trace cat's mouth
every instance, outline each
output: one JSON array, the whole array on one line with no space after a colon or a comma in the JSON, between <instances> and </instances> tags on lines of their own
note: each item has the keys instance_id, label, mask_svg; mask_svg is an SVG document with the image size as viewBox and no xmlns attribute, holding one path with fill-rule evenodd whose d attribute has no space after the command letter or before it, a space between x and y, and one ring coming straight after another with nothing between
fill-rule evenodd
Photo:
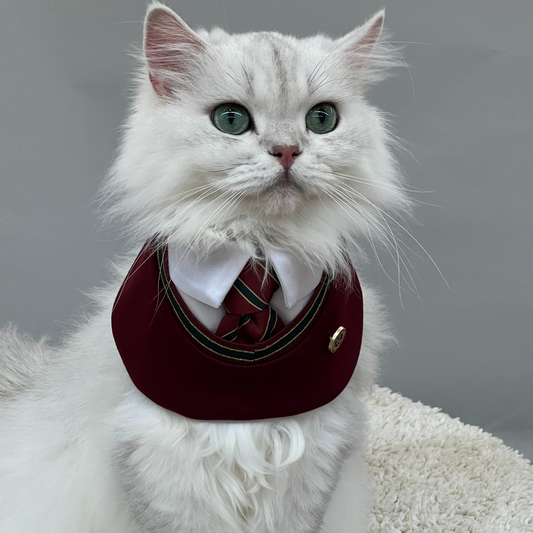
<instances>
[{"instance_id":1,"label":"cat's mouth","mask_svg":"<svg viewBox=\"0 0 533 533\"><path fill-rule=\"evenodd\" d=\"M307 195L302 184L296 180L289 177L289 179L282 175L277 177L268 184L267 184L258 198L260 204L259 207L261 213L273 216L288 215L301 208L306 202Z\"/></svg>"},{"instance_id":2,"label":"cat's mouth","mask_svg":"<svg viewBox=\"0 0 533 533\"><path fill-rule=\"evenodd\" d=\"M304 191L303 186L295 176L293 171L290 169L284 169L278 173L278 174L271 183L268 188L267 192L289 192L289 191L302 193L303 195Z\"/></svg>"}]
</instances>

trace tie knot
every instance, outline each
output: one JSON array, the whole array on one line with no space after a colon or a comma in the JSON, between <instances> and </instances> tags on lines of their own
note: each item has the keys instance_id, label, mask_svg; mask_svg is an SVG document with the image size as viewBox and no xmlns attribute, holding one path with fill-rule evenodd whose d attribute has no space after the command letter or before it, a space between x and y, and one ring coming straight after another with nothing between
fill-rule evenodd
<instances>
[{"instance_id":1,"label":"tie knot","mask_svg":"<svg viewBox=\"0 0 533 533\"><path fill-rule=\"evenodd\" d=\"M269 303L274 293L281 285L275 272L267 270L265 263L260 261L249 261L229 291L224 301L226 314L222 319L217 330L217 335L229 341L251 344L267 340L283 328L283 323Z\"/></svg>"},{"instance_id":2,"label":"tie knot","mask_svg":"<svg viewBox=\"0 0 533 533\"><path fill-rule=\"evenodd\" d=\"M259 312L268 307L270 301L274 293L280 286L279 280L275 272L271 269L267 269L264 261L249 261L241 272L228 293L224 301L225 306L228 313L242 314Z\"/></svg>"}]
</instances>

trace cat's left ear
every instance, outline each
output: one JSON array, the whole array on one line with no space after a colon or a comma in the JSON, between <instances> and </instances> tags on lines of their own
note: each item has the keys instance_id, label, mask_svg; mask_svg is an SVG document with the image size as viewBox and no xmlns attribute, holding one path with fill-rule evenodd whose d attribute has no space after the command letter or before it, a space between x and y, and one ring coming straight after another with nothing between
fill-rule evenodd
<instances>
[{"instance_id":1,"label":"cat's left ear","mask_svg":"<svg viewBox=\"0 0 533 533\"><path fill-rule=\"evenodd\" d=\"M373 83L387 77L384 71L391 67L403 65L398 51L389 45L383 37L384 27L385 9L381 9L363 24L339 39L335 43L337 53L340 53L351 68L358 70L362 82Z\"/></svg>"},{"instance_id":2,"label":"cat's left ear","mask_svg":"<svg viewBox=\"0 0 533 533\"><path fill-rule=\"evenodd\" d=\"M365 54L370 54L381 36L383 30L385 14L385 9L381 9L362 25L358 27L340 39L338 43L349 52L351 51L361 56Z\"/></svg>"}]
</instances>

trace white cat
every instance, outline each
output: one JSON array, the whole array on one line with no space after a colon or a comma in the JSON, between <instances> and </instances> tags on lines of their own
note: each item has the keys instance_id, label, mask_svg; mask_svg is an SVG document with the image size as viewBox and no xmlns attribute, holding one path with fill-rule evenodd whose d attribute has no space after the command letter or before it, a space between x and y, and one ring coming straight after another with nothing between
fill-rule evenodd
<instances>
[{"instance_id":1,"label":"white cat","mask_svg":"<svg viewBox=\"0 0 533 533\"><path fill-rule=\"evenodd\" d=\"M201 257L228 240L228 235L253 257L265 249L287 249L336 277L348 271L347 252L354 263L363 257L359 244L366 237L390 243L392 236L385 211L408 212L410 203L404 193L383 114L364 99L368 86L386 77L388 68L401 64L398 54L382 37L383 11L337 41L321 35L302 40L272 32L230 35L219 29L193 32L173 11L156 2L148 8L136 95L118 159L102 192L110 215L121 217L136 243L130 257L117 264L115 280L94 294L95 310L57 349L35 342L10 328L0 331L0 533L240 533L307 533L332 530L332 517L348 532L364 532L370 502L363 457L366 413L361 398L373 384L378 355L392 339L376 292L364 283L364 333L360 358L351 382L335 400L317 409L295 416L244 422L212 422L189 419L157 406L136 389L126 372L112 336L110 317L115 297L141 243L157 235L164 243L186 245ZM232 103L248 121L238 133L220 131L212 112L224 103ZM298 147L290 173L281 180L279 158L272 152L275 146ZM315 127L307 120L315 105L320 107L319 124Z\"/></svg>"}]
</instances>

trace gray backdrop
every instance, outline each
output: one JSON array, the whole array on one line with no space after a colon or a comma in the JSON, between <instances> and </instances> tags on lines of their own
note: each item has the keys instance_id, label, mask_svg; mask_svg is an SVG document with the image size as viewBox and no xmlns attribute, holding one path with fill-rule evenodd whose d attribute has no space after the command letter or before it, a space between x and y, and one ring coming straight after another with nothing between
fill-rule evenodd
<instances>
[{"instance_id":1,"label":"gray backdrop","mask_svg":"<svg viewBox=\"0 0 533 533\"><path fill-rule=\"evenodd\" d=\"M492 432L533 458L533 361L532 209L532 141L533 3L529 0L447 0L386 0L382 2L338 0L205 0L175 2L172 6L194 27L219 25L232 31L277 30L303 36L321 31L338 37L385 5L386 23L397 41L407 41L404 54L411 66L372 91L372 101L393 115L398 135L408 142L412 155L401 153L399 158L411 185L433 192L414 196L439 208L421 204L416 215L421 225L411 225L411 233L431 254L452 287L448 289L431 262L411 254L421 298L404 292L402 309L397 287L373 266L366 273L382 286L398 332L399 346L383 358L382 384ZM0 324L12 321L33 335L51 334L54 340L68 327L84 299L83 291L107 278L105 262L125 244L109 231L98 231L92 198L115 153L119 126L125 114L132 62L127 53L133 43L140 44L144 0L21 0L1 1L0 12ZM395 267L383 251L380 256L393 279ZM423 257L423 252L406 234L403 241Z\"/></svg>"}]
</instances>

